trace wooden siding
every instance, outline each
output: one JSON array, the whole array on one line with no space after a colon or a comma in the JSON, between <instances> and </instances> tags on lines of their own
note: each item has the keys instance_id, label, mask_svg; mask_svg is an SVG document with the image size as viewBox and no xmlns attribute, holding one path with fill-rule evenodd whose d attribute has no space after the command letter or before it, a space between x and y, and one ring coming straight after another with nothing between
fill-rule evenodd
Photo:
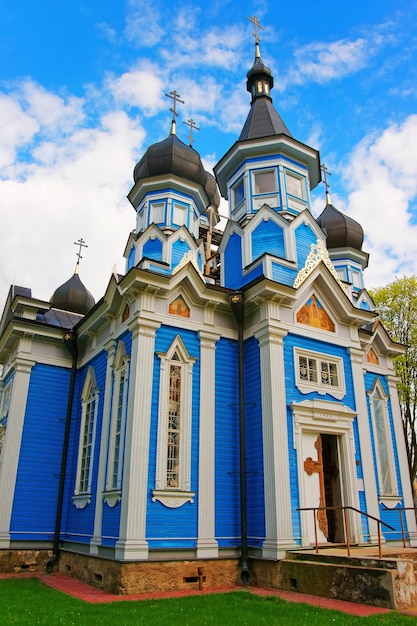
<instances>
[{"instance_id":1,"label":"wooden siding","mask_svg":"<svg viewBox=\"0 0 417 626\"><path fill-rule=\"evenodd\" d=\"M257 339L252 338L245 342L244 350L245 362L245 416L247 472L247 507L248 529L248 546L253 547L261 547L265 537L265 510L264 477L262 419L262 401L260 359L259 343Z\"/></svg>"},{"instance_id":2,"label":"wooden siding","mask_svg":"<svg viewBox=\"0 0 417 626\"><path fill-rule=\"evenodd\" d=\"M237 343L226 339L219 339L216 349L215 414L215 532L219 547L234 547L240 545L240 506L239 445L239 415Z\"/></svg>"},{"instance_id":3,"label":"wooden siding","mask_svg":"<svg viewBox=\"0 0 417 626\"><path fill-rule=\"evenodd\" d=\"M242 243L241 238L237 233L233 233L230 237L227 244L222 262L224 265L224 276L225 286L232 289L239 289L242 285L242 268L243 264L242 257Z\"/></svg>"},{"instance_id":4,"label":"wooden siding","mask_svg":"<svg viewBox=\"0 0 417 626\"><path fill-rule=\"evenodd\" d=\"M161 241L157 238L152 239L148 239L143 246L142 256L153 260L162 261L162 257L163 245Z\"/></svg>"},{"instance_id":5,"label":"wooden siding","mask_svg":"<svg viewBox=\"0 0 417 626\"><path fill-rule=\"evenodd\" d=\"M316 243L317 239L316 235L309 225L305 224L301 224L295 231L295 238L297 254L297 259L298 269L303 268L308 255L310 253L311 245Z\"/></svg>"},{"instance_id":6,"label":"wooden siding","mask_svg":"<svg viewBox=\"0 0 417 626\"><path fill-rule=\"evenodd\" d=\"M188 244L184 241L177 239L172 246L171 261L171 268L172 270L179 264L183 257L190 249Z\"/></svg>"},{"instance_id":7,"label":"wooden siding","mask_svg":"<svg viewBox=\"0 0 417 626\"><path fill-rule=\"evenodd\" d=\"M52 540L54 531L62 451L70 376L70 371L64 368L37 364L32 369L29 387L18 468L10 528L12 540Z\"/></svg>"},{"instance_id":8,"label":"wooden siding","mask_svg":"<svg viewBox=\"0 0 417 626\"><path fill-rule=\"evenodd\" d=\"M283 228L270 219L269 220L260 222L256 228L252 233L252 262L265 253L268 253L275 256L283 258L286 256L285 249Z\"/></svg>"},{"instance_id":9,"label":"wooden siding","mask_svg":"<svg viewBox=\"0 0 417 626\"><path fill-rule=\"evenodd\" d=\"M105 393L105 380L107 360L107 354L104 350L77 372L73 403L71 432L69 445L66 477L65 500L67 506L63 513L62 530L62 538L88 544L93 534L98 467L99 459L104 397ZM89 366L93 367L95 373L96 383L100 391L99 398L92 470L91 501L84 509L77 509L71 500L75 487L79 442L82 410L81 403L81 394Z\"/></svg>"},{"instance_id":10,"label":"wooden siding","mask_svg":"<svg viewBox=\"0 0 417 626\"><path fill-rule=\"evenodd\" d=\"M193 365L192 402L191 453L191 490L195 492L194 502L185 504L177 509L166 508L160 501L152 502L152 491L155 487L159 401L160 361L156 353L154 360L154 370L152 396L151 425L148 469L148 490L146 536L150 548L195 548L197 536L198 508L198 459L199 425L200 349L198 334L192 331L181 329L177 327L162 326L156 331L155 348L155 353L167 351L177 335L180 335L189 354L197 360Z\"/></svg>"},{"instance_id":11,"label":"wooden siding","mask_svg":"<svg viewBox=\"0 0 417 626\"><path fill-rule=\"evenodd\" d=\"M272 280L290 286L292 286L298 273L297 270L286 267L276 262L272 262Z\"/></svg>"}]
</instances>

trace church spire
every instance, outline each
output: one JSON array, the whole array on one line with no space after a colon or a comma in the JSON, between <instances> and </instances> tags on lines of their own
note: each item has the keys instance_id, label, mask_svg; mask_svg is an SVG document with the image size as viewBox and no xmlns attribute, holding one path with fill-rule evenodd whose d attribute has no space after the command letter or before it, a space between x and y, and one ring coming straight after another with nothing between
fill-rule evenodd
<instances>
[{"instance_id":1,"label":"church spire","mask_svg":"<svg viewBox=\"0 0 417 626\"><path fill-rule=\"evenodd\" d=\"M327 167L324 163L323 163L320 168L322 172L323 176L323 181L325 185L326 195L326 205L330 205L331 203L329 188L330 186L328 182L328 176L331 176L331 171L330 173Z\"/></svg>"},{"instance_id":2,"label":"church spire","mask_svg":"<svg viewBox=\"0 0 417 626\"><path fill-rule=\"evenodd\" d=\"M81 238L76 242L73 244L79 246L79 250L76 254L77 258L76 266L75 267L74 274L79 274L79 269L80 261L82 258L81 251L83 247L87 248L88 246L83 239L84 238Z\"/></svg>"},{"instance_id":3,"label":"church spire","mask_svg":"<svg viewBox=\"0 0 417 626\"><path fill-rule=\"evenodd\" d=\"M240 141L245 140L284 134L291 137L291 133L272 104L272 98L270 93L274 84L274 80L270 68L264 64L260 55L259 36L259 29L266 30L261 25L257 17L254 16L247 19L254 24L255 29L253 33L255 40L255 57L253 65L247 74L247 90L251 95L251 108L239 138Z\"/></svg>"}]
</instances>

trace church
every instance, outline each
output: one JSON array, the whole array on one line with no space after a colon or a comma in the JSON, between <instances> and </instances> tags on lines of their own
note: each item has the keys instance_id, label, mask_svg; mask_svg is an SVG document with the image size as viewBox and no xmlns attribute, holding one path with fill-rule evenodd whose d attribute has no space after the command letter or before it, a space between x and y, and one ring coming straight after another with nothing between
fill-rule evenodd
<instances>
[{"instance_id":1,"label":"church","mask_svg":"<svg viewBox=\"0 0 417 626\"><path fill-rule=\"evenodd\" d=\"M364 234L361 225L332 205L327 185L323 211L316 220L311 213L311 192L327 175L317 150L295 139L272 104L273 75L262 59L256 30L254 62L246 77L251 103L241 134L209 174L193 146L191 119L189 146L176 133L178 93L172 90L172 124L167 138L150 146L134 168L133 186L127 196L136 213L135 229L127 234L124 275L112 274L103 297L96 303L80 278L78 261L73 276L55 290L49 301L38 300L29 287L11 286L0 324L0 571L37 566L60 571L116 593L138 593L152 590L182 589L197 581L213 588L253 577L263 564L279 562L289 551L333 544L375 545L381 531L383 543L401 544L402 530L408 546L417 546L417 533L393 360L407 349L391 340L363 283L369 255L362 249ZM229 217L223 232L218 228L220 195L228 201Z\"/></svg>"}]
</instances>

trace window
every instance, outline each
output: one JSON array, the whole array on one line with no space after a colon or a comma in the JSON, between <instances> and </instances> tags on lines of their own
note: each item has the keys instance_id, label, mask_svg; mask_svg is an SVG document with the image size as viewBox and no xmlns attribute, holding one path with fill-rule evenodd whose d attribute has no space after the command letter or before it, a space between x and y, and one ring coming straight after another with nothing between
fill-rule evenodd
<instances>
[{"instance_id":1,"label":"window","mask_svg":"<svg viewBox=\"0 0 417 626\"><path fill-rule=\"evenodd\" d=\"M84 508L89 502L91 498L91 486L95 439L96 421L97 416L99 391L96 386L94 371L91 366L88 370L81 397L82 407L82 412L79 445L76 482L75 494L73 497L74 504L79 508Z\"/></svg>"},{"instance_id":2,"label":"window","mask_svg":"<svg viewBox=\"0 0 417 626\"><path fill-rule=\"evenodd\" d=\"M162 201L157 203L155 202L151 204L150 219L150 223L161 224L159 223L164 223L165 219L165 205Z\"/></svg>"},{"instance_id":3,"label":"window","mask_svg":"<svg viewBox=\"0 0 417 626\"><path fill-rule=\"evenodd\" d=\"M326 356L299 350L297 347L295 353L296 378L297 386L302 393L310 393L315 391L321 394L329 394L339 399L341 399L345 394L343 372L343 363L341 359Z\"/></svg>"},{"instance_id":4,"label":"window","mask_svg":"<svg viewBox=\"0 0 417 626\"><path fill-rule=\"evenodd\" d=\"M255 192L257 194L263 194L268 193L275 192L277 188L275 174L273 170L268 171L258 172L254 174Z\"/></svg>"},{"instance_id":5,"label":"window","mask_svg":"<svg viewBox=\"0 0 417 626\"><path fill-rule=\"evenodd\" d=\"M369 394L371 412L373 424L375 448L377 459L377 463L379 479L379 490L380 496L385 496L396 495L397 489L395 477L394 462L391 440L390 426L389 426L387 406L388 398L384 391L380 382L377 378L375 383Z\"/></svg>"},{"instance_id":6,"label":"window","mask_svg":"<svg viewBox=\"0 0 417 626\"><path fill-rule=\"evenodd\" d=\"M287 193L298 198L305 198L305 188L304 179L294 175L287 172L286 175L286 181Z\"/></svg>"},{"instance_id":7,"label":"window","mask_svg":"<svg viewBox=\"0 0 417 626\"><path fill-rule=\"evenodd\" d=\"M184 225L186 224L187 216L187 208L185 205L177 204L179 203L174 203L173 210L173 224L180 226Z\"/></svg>"},{"instance_id":8,"label":"window","mask_svg":"<svg viewBox=\"0 0 417 626\"><path fill-rule=\"evenodd\" d=\"M161 364L157 458L155 488L153 492L153 501L158 500L170 508L176 508L188 501L192 501L194 494L190 492L191 478L190 474L191 462L191 428L192 370L195 359L190 356L180 337L177 336L167 353L158 353Z\"/></svg>"},{"instance_id":9,"label":"window","mask_svg":"<svg viewBox=\"0 0 417 626\"><path fill-rule=\"evenodd\" d=\"M362 283L361 274L359 271L353 270L352 271L352 278L353 286L356 288L361 289L362 287Z\"/></svg>"},{"instance_id":10,"label":"window","mask_svg":"<svg viewBox=\"0 0 417 626\"><path fill-rule=\"evenodd\" d=\"M234 203L234 207L238 207L244 200L244 184L242 179L233 189Z\"/></svg>"},{"instance_id":11,"label":"window","mask_svg":"<svg viewBox=\"0 0 417 626\"><path fill-rule=\"evenodd\" d=\"M10 381L4 388L1 395L0 404L1 409L0 412L0 460L1 458L2 452L6 431L10 403L12 386L12 381Z\"/></svg>"},{"instance_id":12,"label":"window","mask_svg":"<svg viewBox=\"0 0 417 626\"><path fill-rule=\"evenodd\" d=\"M109 445L109 452L106 487L106 491L121 490L122 472L122 465L124 445L124 438L127 408L128 380L130 356L126 354L126 349L123 342L119 340L114 363L114 375L113 398L111 421ZM115 500L106 498L107 503L114 506L119 498Z\"/></svg>"}]
</instances>

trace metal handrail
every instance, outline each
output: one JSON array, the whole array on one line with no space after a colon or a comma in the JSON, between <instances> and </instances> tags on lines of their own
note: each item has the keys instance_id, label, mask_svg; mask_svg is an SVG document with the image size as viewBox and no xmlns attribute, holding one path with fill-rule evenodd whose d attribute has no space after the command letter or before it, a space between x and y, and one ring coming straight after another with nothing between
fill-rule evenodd
<instances>
[{"instance_id":1,"label":"metal handrail","mask_svg":"<svg viewBox=\"0 0 417 626\"><path fill-rule=\"evenodd\" d=\"M379 559L383 558L382 557L381 534L381 524L394 531L396 529L385 522L363 511L351 506L338 506L334 507L319 507L297 508L298 511L313 511L315 541L315 550L318 554L318 545L317 528L316 511L341 510L343 511L346 541L347 551L348 556L350 556L349 524L346 512L348 510L354 511L371 519L377 522Z\"/></svg>"},{"instance_id":2,"label":"metal handrail","mask_svg":"<svg viewBox=\"0 0 417 626\"><path fill-rule=\"evenodd\" d=\"M401 531L403 547L406 548L406 543L404 526L403 517L403 511L412 510L415 512L417 511L417 507L405 507L390 509L384 505L385 507L384 511L392 512L393 511L400 512L400 519Z\"/></svg>"}]
</instances>

